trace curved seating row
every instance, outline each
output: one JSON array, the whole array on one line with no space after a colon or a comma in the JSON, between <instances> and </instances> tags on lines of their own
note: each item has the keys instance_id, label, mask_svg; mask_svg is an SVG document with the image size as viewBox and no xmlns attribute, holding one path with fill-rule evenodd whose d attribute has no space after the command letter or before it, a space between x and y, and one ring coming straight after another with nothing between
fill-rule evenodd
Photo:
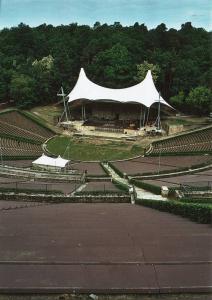
<instances>
[{"instance_id":1,"label":"curved seating row","mask_svg":"<svg viewBox=\"0 0 212 300\"><path fill-rule=\"evenodd\" d=\"M209 128L187 134L182 135L164 140L159 141L152 144L152 149L150 153L153 154L166 153L183 152L211 152L212 150L212 127Z\"/></svg>"}]
</instances>

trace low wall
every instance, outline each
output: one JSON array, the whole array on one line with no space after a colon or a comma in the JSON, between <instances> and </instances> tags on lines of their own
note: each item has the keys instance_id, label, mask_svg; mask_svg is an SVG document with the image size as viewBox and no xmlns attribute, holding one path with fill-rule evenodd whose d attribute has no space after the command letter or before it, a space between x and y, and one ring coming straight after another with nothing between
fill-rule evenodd
<instances>
[{"instance_id":1,"label":"low wall","mask_svg":"<svg viewBox=\"0 0 212 300\"><path fill-rule=\"evenodd\" d=\"M95 196L91 195L73 196L64 196L42 195L37 195L15 194L6 194L0 193L0 200L13 201L21 201L32 202L53 203L129 203L130 201L130 196L126 195L121 196L111 195L106 195L102 196L102 195Z\"/></svg>"}]
</instances>

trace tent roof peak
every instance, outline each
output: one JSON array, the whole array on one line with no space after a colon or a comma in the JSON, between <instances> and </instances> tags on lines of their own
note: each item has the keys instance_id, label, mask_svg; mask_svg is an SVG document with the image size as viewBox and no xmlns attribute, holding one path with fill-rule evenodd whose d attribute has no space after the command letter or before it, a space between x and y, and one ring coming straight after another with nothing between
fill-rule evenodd
<instances>
[{"instance_id":1,"label":"tent roof peak","mask_svg":"<svg viewBox=\"0 0 212 300\"><path fill-rule=\"evenodd\" d=\"M151 70L148 70L144 79L144 80L132 86L126 88L118 89L114 89L101 86L91 81L87 76L83 67L82 69L81 67L78 79L73 89L68 96L68 102L70 102L81 99L86 99L92 101L97 101L101 102L101 100L107 100L116 101L122 103L128 103L132 102L144 105L147 107L149 107L154 103L159 101L159 93L156 88L153 80ZM161 96L160 98L160 102L165 105L170 106Z\"/></svg>"}]
</instances>

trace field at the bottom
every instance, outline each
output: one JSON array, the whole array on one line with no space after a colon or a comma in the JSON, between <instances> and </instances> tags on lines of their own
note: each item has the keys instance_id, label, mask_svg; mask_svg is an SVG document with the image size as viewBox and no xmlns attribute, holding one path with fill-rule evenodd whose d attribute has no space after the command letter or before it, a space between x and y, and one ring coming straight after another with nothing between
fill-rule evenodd
<instances>
[{"instance_id":1,"label":"field at the bottom","mask_svg":"<svg viewBox=\"0 0 212 300\"><path fill-rule=\"evenodd\" d=\"M140 206L128 204L54 204L13 209L0 211L0 292L26 292L30 293L37 292L61 292L117 293L121 294L141 292L146 293L207 292L211 291L212 282L211 269L211 230L209 225L196 224L184 218ZM5 201L2 205L8 205Z\"/></svg>"}]
</instances>

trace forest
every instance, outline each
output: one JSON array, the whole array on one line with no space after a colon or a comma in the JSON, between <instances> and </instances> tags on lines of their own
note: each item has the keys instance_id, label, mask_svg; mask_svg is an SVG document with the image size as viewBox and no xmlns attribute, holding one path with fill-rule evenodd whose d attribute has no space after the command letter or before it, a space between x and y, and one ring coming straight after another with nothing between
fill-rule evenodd
<instances>
[{"instance_id":1,"label":"forest","mask_svg":"<svg viewBox=\"0 0 212 300\"><path fill-rule=\"evenodd\" d=\"M118 21L112 25L96 23L92 26L74 24L55 26L44 24L32 28L25 24L21 23L17 27L5 28L0 31L0 103L10 102L14 105L21 108L29 108L33 106L58 102L57 93L62 85L66 93L70 92L77 80L81 66L85 69L88 78L101 85L113 88L123 88L133 85L142 80L148 67L152 69L156 86L165 100L178 109L183 112L206 115L212 111L211 72L211 33L202 28L194 28L190 22L183 24L179 30L171 28L167 29L166 25L162 23L153 29L148 29L145 25L137 22L131 26L122 26Z\"/></svg>"}]
</instances>

